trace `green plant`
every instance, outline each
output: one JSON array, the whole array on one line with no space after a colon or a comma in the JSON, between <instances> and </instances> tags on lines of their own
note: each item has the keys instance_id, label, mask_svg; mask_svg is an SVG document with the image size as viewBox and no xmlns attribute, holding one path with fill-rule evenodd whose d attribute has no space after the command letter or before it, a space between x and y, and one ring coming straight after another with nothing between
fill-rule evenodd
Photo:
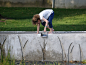
<instances>
[{"instance_id":1,"label":"green plant","mask_svg":"<svg viewBox=\"0 0 86 65\"><path fill-rule=\"evenodd\" d=\"M86 64L86 60L83 60L82 63L85 64Z\"/></svg>"},{"instance_id":2,"label":"green plant","mask_svg":"<svg viewBox=\"0 0 86 65\"><path fill-rule=\"evenodd\" d=\"M8 50L8 53L6 57L3 53L4 52L3 49L2 51L3 47L1 47L2 52L1 50L1 58L0 65L15 65L15 60L12 60L10 57L10 52L9 54L10 50Z\"/></svg>"}]
</instances>

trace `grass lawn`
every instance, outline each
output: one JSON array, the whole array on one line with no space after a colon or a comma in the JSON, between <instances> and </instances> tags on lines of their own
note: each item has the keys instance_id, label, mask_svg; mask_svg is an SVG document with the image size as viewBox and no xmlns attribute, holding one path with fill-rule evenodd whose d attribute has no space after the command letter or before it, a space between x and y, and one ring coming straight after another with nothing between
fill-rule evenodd
<instances>
[{"instance_id":1,"label":"grass lawn","mask_svg":"<svg viewBox=\"0 0 86 65\"><path fill-rule=\"evenodd\" d=\"M36 25L34 26L33 27L31 20L32 22L32 18L34 14L37 14L41 11L47 8L41 8L27 7L0 7L0 14L5 18L7 19L0 18L0 31L36 31L37 27L36 29ZM60 9L56 8L54 9L53 9L55 13L54 18L52 22L53 22L53 27L55 31L86 31L86 9ZM41 24L40 29L41 32L44 28ZM48 29L47 29L48 31L50 30Z\"/></svg>"}]
</instances>

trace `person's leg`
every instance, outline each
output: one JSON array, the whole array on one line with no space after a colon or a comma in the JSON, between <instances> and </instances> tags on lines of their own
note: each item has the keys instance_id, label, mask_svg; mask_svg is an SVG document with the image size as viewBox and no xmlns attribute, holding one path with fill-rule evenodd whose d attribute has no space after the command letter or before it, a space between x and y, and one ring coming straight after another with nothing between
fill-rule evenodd
<instances>
[{"instance_id":1,"label":"person's leg","mask_svg":"<svg viewBox=\"0 0 86 65\"><path fill-rule=\"evenodd\" d=\"M52 20L54 16L54 12L49 16L48 20L49 22L49 26L50 32L48 33L52 33L53 29Z\"/></svg>"},{"instance_id":2,"label":"person's leg","mask_svg":"<svg viewBox=\"0 0 86 65\"><path fill-rule=\"evenodd\" d=\"M44 27L46 23L44 22L40 24L42 24L43 25ZM48 24L47 28L50 30L50 28ZM53 31L55 30L53 29L52 29Z\"/></svg>"},{"instance_id":3,"label":"person's leg","mask_svg":"<svg viewBox=\"0 0 86 65\"><path fill-rule=\"evenodd\" d=\"M47 28L50 29L49 25L48 24ZM54 29L51 30L54 31Z\"/></svg>"}]
</instances>

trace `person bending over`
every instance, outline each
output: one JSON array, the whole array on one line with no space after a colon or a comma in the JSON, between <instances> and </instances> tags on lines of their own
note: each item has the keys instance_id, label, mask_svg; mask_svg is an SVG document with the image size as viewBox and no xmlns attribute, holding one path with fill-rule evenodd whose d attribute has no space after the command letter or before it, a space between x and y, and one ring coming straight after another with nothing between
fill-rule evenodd
<instances>
[{"instance_id":1,"label":"person bending over","mask_svg":"<svg viewBox=\"0 0 86 65\"><path fill-rule=\"evenodd\" d=\"M46 32L46 28L49 28L50 29L49 34L52 33L53 33L54 29L53 30L52 20L54 16L54 11L51 9L46 9L42 11L38 14L35 14L32 19L32 21L33 25L37 25L37 35L39 32L40 26L40 22L44 27L44 32Z\"/></svg>"}]
</instances>

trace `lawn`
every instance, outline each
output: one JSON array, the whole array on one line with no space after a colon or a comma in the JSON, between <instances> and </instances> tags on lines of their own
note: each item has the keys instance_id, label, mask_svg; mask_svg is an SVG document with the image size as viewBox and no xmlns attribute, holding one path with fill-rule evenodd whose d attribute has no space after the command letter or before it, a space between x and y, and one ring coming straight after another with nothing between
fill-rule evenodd
<instances>
[{"instance_id":1,"label":"lawn","mask_svg":"<svg viewBox=\"0 0 86 65\"><path fill-rule=\"evenodd\" d=\"M36 31L37 27L36 29L36 25L34 26L31 21L32 21L32 18L34 14L37 14L41 11L47 8L42 8L28 7L0 7L0 14L4 17L0 18L0 31ZM55 31L86 31L86 9L63 9L55 8L53 9L55 13L54 18L52 22L53 22L53 27ZM41 24L40 29L41 32L44 28ZM48 29L47 29L48 31L50 30Z\"/></svg>"}]
</instances>

